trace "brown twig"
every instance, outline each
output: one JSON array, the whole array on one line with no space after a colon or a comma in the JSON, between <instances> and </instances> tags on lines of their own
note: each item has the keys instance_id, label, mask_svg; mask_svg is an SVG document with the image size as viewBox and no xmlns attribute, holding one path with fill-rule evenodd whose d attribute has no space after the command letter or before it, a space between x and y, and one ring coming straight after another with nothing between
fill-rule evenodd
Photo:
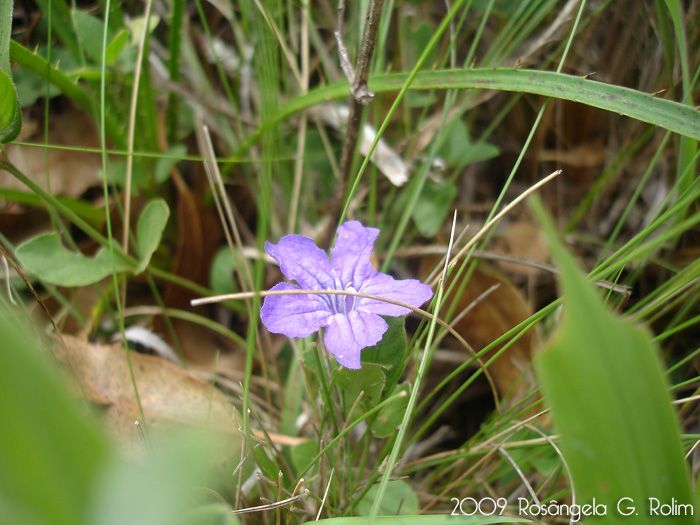
<instances>
[{"instance_id":1,"label":"brown twig","mask_svg":"<svg viewBox=\"0 0 700 525\"><path fill-rule=\"evenodd\" d=\"M342 25L345 7L345 0L340 0L338 8L338 27L335 34L338 44L341 65L350 83L352 97L340 162L341 187L332 212L333 219L330 223L334 226L337 221L340 208L340 202L344 198L359 135L363 106L368 104L373 100L374 94L369 90L367 85L372 58L376 47L378 31L384 0L370 0L365 18L365 23L354 72L351 70L347 51L342 39Z\"/></svg>"}]
</instances>

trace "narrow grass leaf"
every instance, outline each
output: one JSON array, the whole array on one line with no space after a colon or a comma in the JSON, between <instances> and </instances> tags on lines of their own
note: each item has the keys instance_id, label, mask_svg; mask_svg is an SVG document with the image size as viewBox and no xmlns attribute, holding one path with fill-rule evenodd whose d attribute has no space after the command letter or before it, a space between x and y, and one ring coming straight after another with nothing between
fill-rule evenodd
<instances>
[{"instance_id":1,"label":"narrow grass leaf","mask_svg":"<svg viewBox=\"0 0 700 525\"><path fill-rule=\"evenodd\" d=\"M27 269L46 282L61 286L82 286L97 283L112 273L112 264L109 249L103 248L93 257L87 257L81 253L69 251L62 243L57 233L39 235L25 242L17 248L16 255L20 263ZM134 269L127 262L117 256L116 268L118 272Z\"/></svg>"},{"instance_id":2,"label":"narrow grass leaf","mask_svg":"<svg viewBox=\"0 0 700 525\"><path fill-rule=\"evenodd\" d=\"M529 93L576 102L623 115L664 128L679 134L700 140L700 111L688 105L655 97L651 94L620 86L612 85L582 77L546 71L505 68L476 68L472 69L432 71L418 73L410 85L409 90L485 89ZM266 120L261 128L252 135L241 149L245 150L258 140L262 132L273 127L280 121L302 110L321 103L349 96L349 88L346 81L316 89L287 103L272 119ZM398 92L408 80L408 73L372 75L369 80L369 88L376 93Z\"/></svg>"},{"instance_id":3,"label":"narrow grass leaf","mask_svg":"<svg viewBox=\"0 0 700 525\"><path fill-rule=\"evenodd\" d=\"M606 504L606 523L655 523L662 505L692 505L688 471L684 463L676 415L673 410L657 349L647 330L624 323L607 309L556 236L553 225L540 206L533 207L544 225L551 250L559 264L565 307L564 320L558 333L537 357L535 362L556 428L561 435L561 448L571 470L578 504ZM680 514L673 523L694 523L692 517ZM636 515L622 515L630 505L636 508ZM694 509L690 506L680 511L690 513Z\"/></svg>"},{"instance_id":4,"label":"narrow grass leaf","mask_svg":"<svg viewBox=\"0 0 700 525\"><path fill-rule=\"evenodd\" d=\"M137 247L139 260L139 264L135 271L139 273L145 270L149 263L153 254L159 245L170 213L169 207L163 199L157 199L152 201L145 207L140 216L137 225Z\"/></svg>"},{"instance_id":5,"label":"narrow grass leaf","mask_svg":"<svg viewBox=\"0 0 700 525\"><path fill-rule=\"evenodd\" d=\"M381 525L452 525L456 524L465 525L488 525L498 523L517 523L530 522L530 520L505 516L477 516L445 515L406 515L402 516L377 516L372 522ZM367 525L369 522L369 517L341 517L319 520L316 522L325 525Z\"/></svg>"},{"instance_id":6,"label":"narrow grass leaf","mask_svg":"<svg viewBox=\"0 0 700 525\"><path fill-rule=\"evenodd\" d=\"M11 72L9 56L9 48L12 29L13 0L6 0L0 3L0 70L9 75L13 74ZM5 99L0 98L0 101Z\"/></svg>"}]
</instances>

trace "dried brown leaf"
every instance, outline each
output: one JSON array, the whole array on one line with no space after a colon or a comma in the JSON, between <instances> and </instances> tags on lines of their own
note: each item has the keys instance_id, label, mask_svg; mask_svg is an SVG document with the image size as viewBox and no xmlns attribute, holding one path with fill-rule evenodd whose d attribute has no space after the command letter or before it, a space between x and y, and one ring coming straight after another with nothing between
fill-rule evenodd
<instances>
[{"instance_id":1,"label":"dried brown leaf","mask_svg":"<svg viewBox=\"0 0 700 525\"><path fill-rule=\"evenodd\" d=\"M145 447L134 427L134 422L138 420L145 427L151 439L155 441L176 428L196 428L226 435L228 453L234 453L240 446L240 437L235 423L233 406L224 393L173 364L157 357L131 352L130 357L140 400L146 420L142 422L124 348L120 345L103 345L91 343L65 334L54 346L54 355L66 365L80 385L88 400L102 407L105 424L110 433L133 458L144 455Z\"/></svg>"}]
</instances>

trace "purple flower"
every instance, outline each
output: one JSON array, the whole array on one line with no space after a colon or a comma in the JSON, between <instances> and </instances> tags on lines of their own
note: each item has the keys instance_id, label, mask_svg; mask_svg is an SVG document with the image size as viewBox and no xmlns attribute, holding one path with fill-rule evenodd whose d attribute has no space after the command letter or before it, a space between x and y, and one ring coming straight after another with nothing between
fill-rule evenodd
<instances>
[{"instance_id":1,"label":"purple flower","mask_svg":"<svg viewBox=\"0 0 700 525\"><path fill-rule=\"evenodd\" d=\"M433 297L429 286L416 280L397 280L374 269L369 260L379 229L364 227L359 221L350 221L340 225L330 260L325 252L318 248L312 239L297 234L282 237L277 245L266 243L265 250L278 262L285 277L299 284L279 283L270 290L337 290L354 291L383 297L417 307ZM262 321L269 331L292 337L305 337L325 327L325 345L341 365L353 369L360 369L360 355L363 348L376 345L389 327L381 316L402 316L410 311L406 308L376 300L351 296L329 295L278 295L266 297L261 310Z\"/></svg>"}]
</instances>

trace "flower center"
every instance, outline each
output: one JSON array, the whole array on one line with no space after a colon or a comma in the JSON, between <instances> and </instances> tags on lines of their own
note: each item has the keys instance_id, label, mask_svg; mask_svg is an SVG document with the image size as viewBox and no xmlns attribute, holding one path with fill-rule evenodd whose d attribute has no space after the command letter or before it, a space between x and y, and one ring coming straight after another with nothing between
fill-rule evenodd
<instances>
[{"instance_id":1,"label":"flower center","mask_svg":"<svg viewBox=\"0 0 700 525\"><path fill-rule=\"evenodd\" d=\"M326 295L325 298L330 310L334 314L341 314L346 315L355 309L358 297L339 294L337 295ZM342 284L336 280L334 283L334 288L326 288L329 290L335 289L336 290L343 290L351 292L358 292L352 285L352 282L343 288Z\"/></svg>"}]
</instances>

